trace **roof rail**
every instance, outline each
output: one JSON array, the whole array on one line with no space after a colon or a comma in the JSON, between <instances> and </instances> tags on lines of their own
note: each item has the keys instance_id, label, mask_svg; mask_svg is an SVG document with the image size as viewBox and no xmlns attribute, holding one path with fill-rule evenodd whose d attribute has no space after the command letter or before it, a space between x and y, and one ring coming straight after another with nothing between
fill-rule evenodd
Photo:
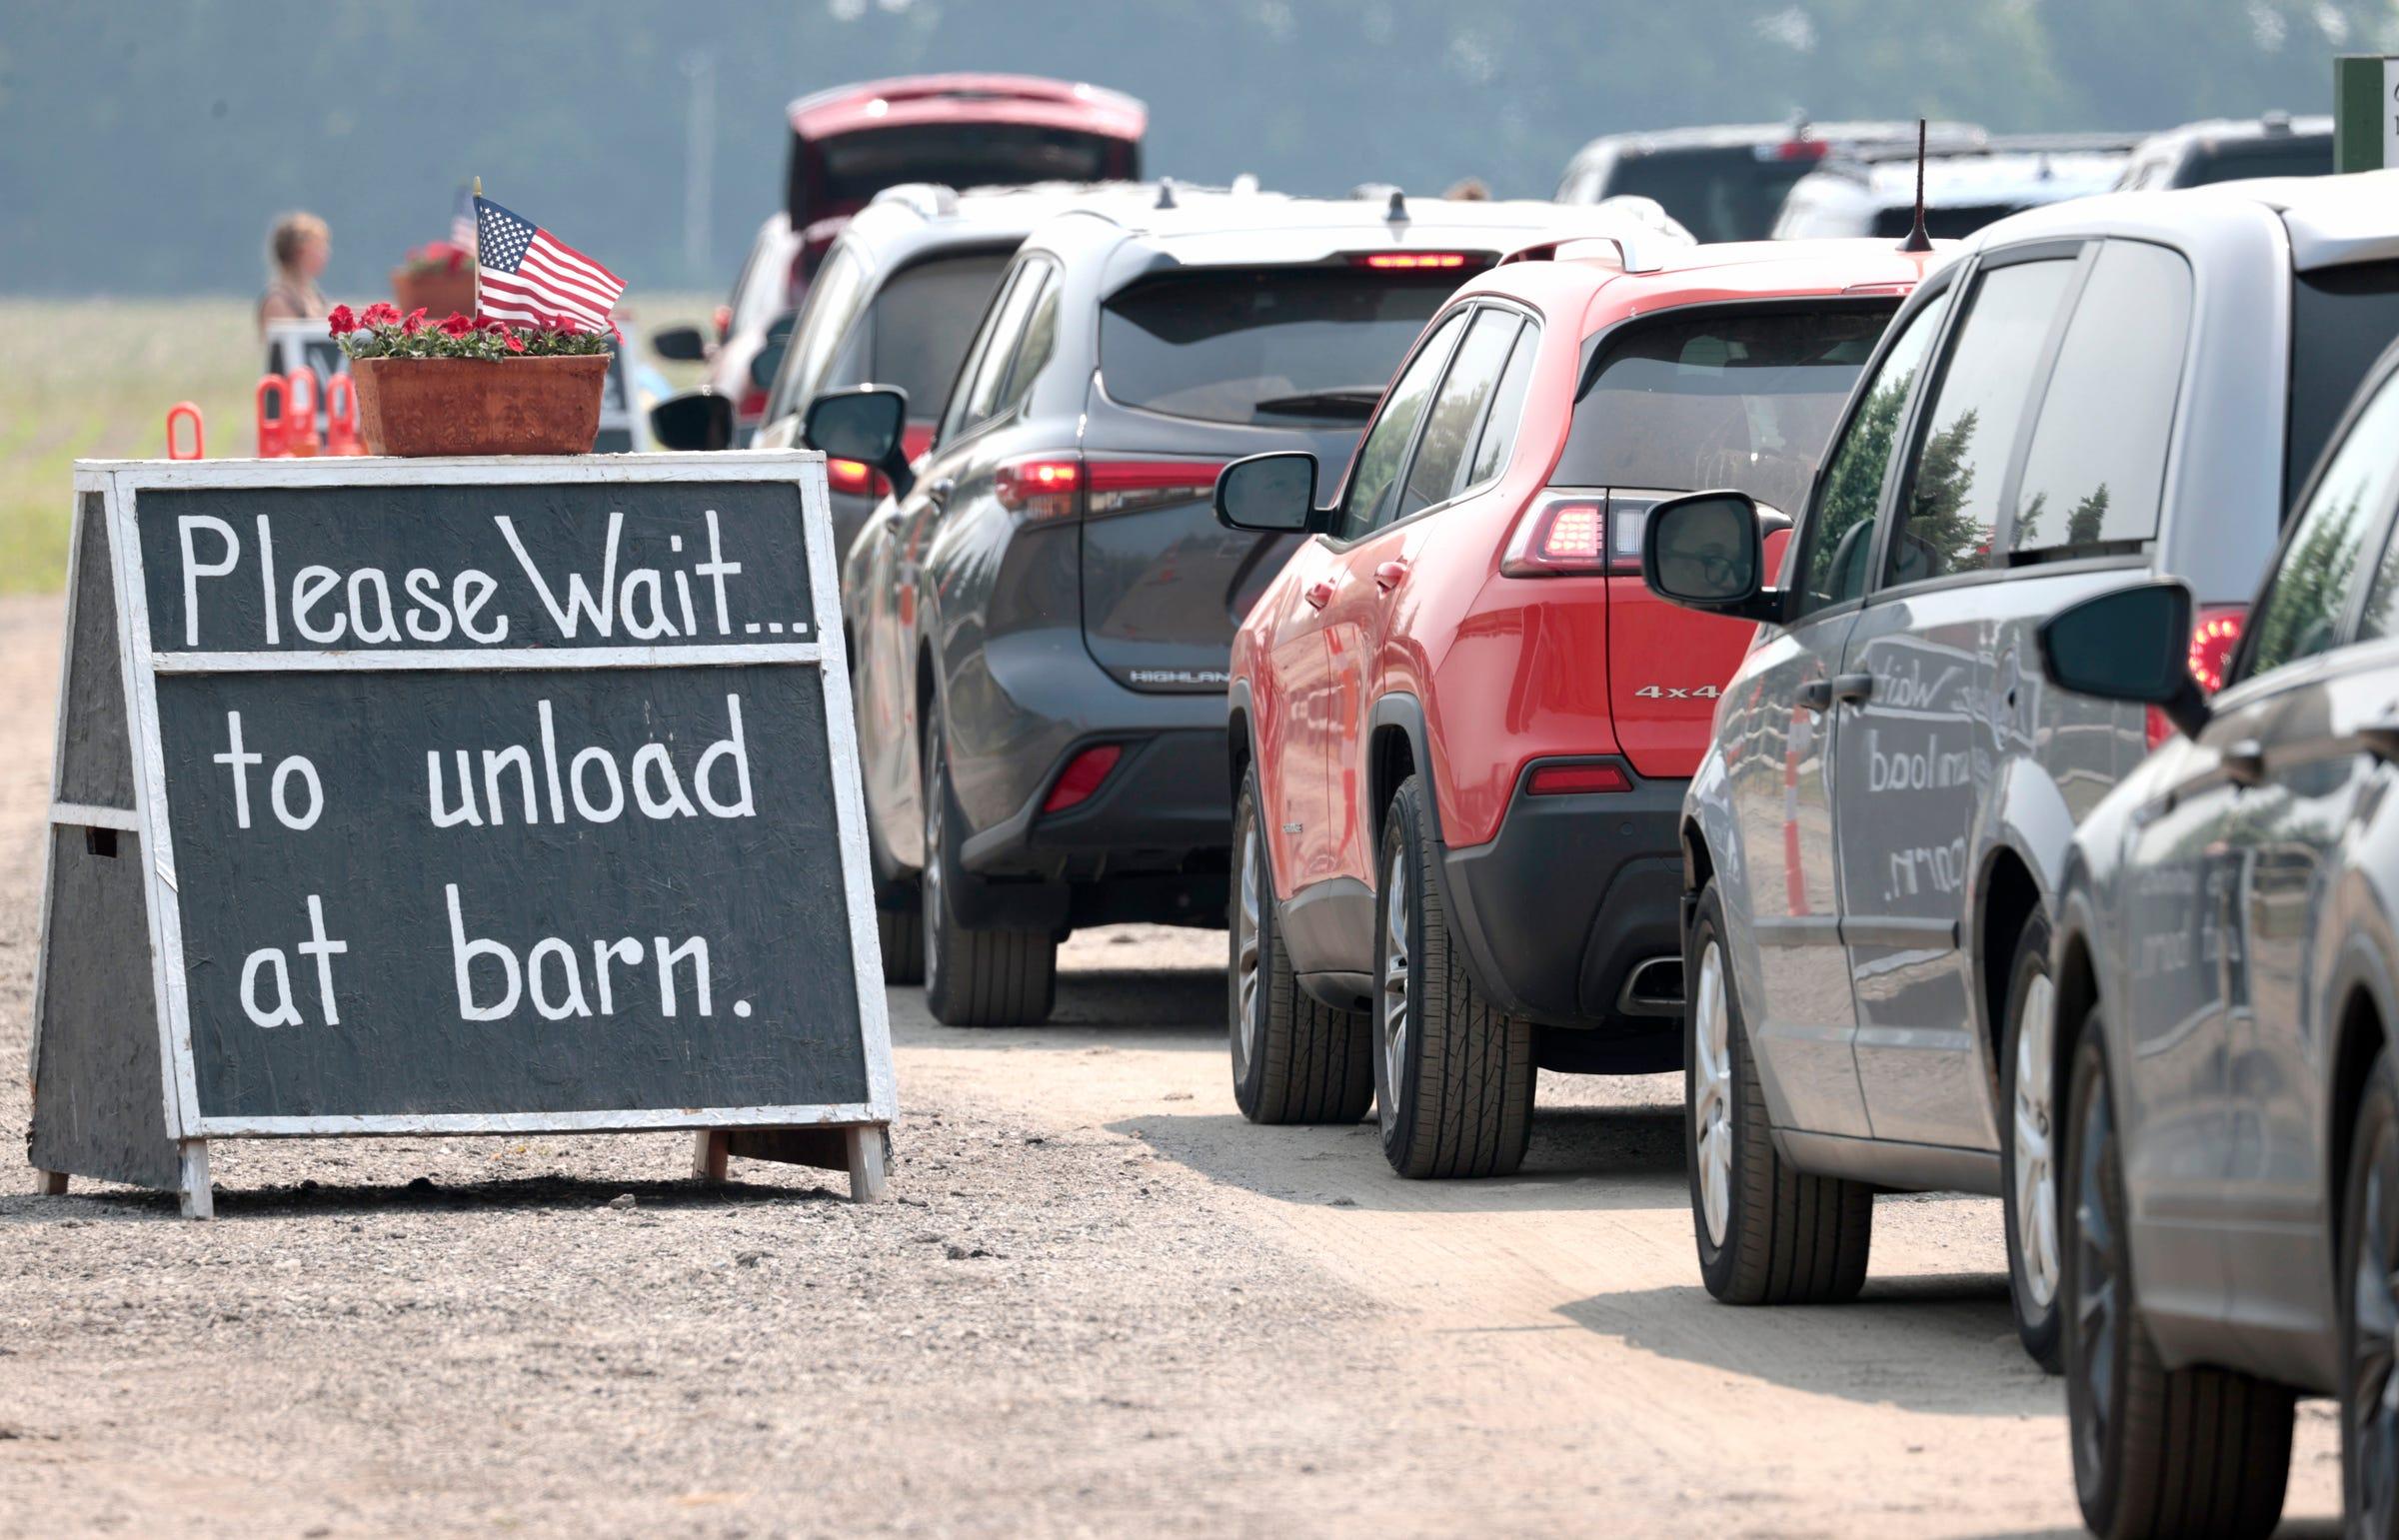
<instances>
[{"instance_id":1,"label":"roof rail","mask_svg":"<svg viewBox=\"0 0 2399 1540\"><path fill-rule=\"evenodd\" d=\"M945 184L921 182L897 184L881 190L870 200L871 204L893 204L906 206L928 219L951 217L957 213L959 195L955 189Z\"/></svg>"},{"instance_id":2,"label":"roof rail","mask_svg":"<svg viewBox=\"0 0 2399 1540\"><path fill-rule=\"evenodd\" d=\"M1574 260L1613 259L1613 265L1628 274L1655 272L1663 265L1654 255L1641 253L1627 237L1606 235L1576 235L1530 244L1501 256L1498 266L1524 262L1548 262Z\"/></svg>"}]
</instances>

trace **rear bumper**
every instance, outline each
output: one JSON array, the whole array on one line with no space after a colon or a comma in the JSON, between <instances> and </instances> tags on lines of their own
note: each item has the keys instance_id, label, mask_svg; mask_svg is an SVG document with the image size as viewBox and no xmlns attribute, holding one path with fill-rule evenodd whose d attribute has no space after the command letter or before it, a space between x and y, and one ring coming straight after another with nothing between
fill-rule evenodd
<instances>
[{"instance_id":1,"label":"rear bumper","mask_svg":"<svg viewBox=\"0 0 2399 1540\"><path fill-rule=\"evenodd\" d=\"M1023 804L1007 818L968 839L961 854L972 871L1071 875L1109 865L1139 869L1179 865L1194 851L1225 852L1230 846L1230 813L1226 789L1227 738L1220 703L1211 700L1216 726L1159 732L1097 733L1080 738L1053 762ZM1043 812L1043 804L1062 771L1085 750L1106 744L1122 748L1122 757L1090 798L1056 812Z\"/></svg>"},{"instance_id":2,"label":"rear bumper","mask_svg":"<svg viewBox=\"0 0 2399 1540\"><path fill-rule=\"evenodd\" d=\"M1680 1031L1680 870L1676 826L1687 781L1634 779L1630 791L1530 797L1521 778L1495 837L1482 845L1442 852L1444 887L1451 923L1479 987L1505 1010L1551 1027L1605 1027L1639 1040Z\"/></svg>"}]
</instances>

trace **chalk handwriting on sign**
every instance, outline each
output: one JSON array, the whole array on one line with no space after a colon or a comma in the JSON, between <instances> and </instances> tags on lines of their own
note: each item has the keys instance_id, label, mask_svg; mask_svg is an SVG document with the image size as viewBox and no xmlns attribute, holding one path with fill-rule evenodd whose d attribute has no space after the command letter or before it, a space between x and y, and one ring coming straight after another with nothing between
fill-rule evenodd
<instances>
[{"instance_id":1,"label":"chalk handwriting on sign","mask_svg":"<svg viewBox=\"0 0 2399 1540\"><path fill-rule=\"evenodd\" d=\"M451 489L426 489L410 502L436 502L441 539L411 538L404 519L336 518L319 503L282 501L270 490L238 501L189 496L173 519L143 526L154 646L160 652L696 646L814 641L807 583L789 539L772 540L732 502L750 491L699 485L671 504L650 496L637 507L593 506L476 507Z\"/></svg>"}]
</instances>

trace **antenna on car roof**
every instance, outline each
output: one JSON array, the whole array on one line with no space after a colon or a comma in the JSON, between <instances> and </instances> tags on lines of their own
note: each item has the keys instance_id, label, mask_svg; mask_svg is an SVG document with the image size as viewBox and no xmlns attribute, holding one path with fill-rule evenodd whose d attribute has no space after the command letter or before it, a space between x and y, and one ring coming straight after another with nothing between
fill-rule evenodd
<instances>
[{"instance_id":1,"label":"antenna on car roof","mask_svg":"<svg viewBox=\"0 0 2399 1540\"><path fill-rule=\"evenodd\" d=\"M1164 210L1170 210L1179 207L1176 197L1174 180L1170 177L1161 177L1158 196L1153 208Z\"/></svg>"},{"instance_id":2,"label":"antenna on car roof","mask_svg":"<svg viewBox=\"0 0 2399 1540\"><path fill-rule=\"evenodd\" d=\"M1926 228L1925 203L1926 120L1919 117L1915 191L1912 230L1900 244L1899 250L1911 253L1929 252L1932 248Z\"/></svg>"},{"instance_id":3,"label":"antenna on car roof","mask_svg":"<svg viewBox=\"0 0 2399 1540\"><path fill-rule=\"evenodd\" d=\"M1395 188L1390 192L1384 220L1395 223L1408 221L1409 217L1402 190Z\"/></svg>"}]
</instances>

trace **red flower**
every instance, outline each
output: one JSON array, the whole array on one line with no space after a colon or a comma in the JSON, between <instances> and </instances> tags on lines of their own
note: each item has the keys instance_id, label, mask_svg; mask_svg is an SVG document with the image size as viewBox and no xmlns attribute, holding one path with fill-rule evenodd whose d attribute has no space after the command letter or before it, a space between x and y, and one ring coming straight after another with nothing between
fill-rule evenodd
<instances>
[{"instance_id":1,"label":"red flower","mask_svg":"<svg viewBox=\"0 0 2399 1540\"><path fill-rule=\"evenodd\" d=\"M478 319L477 325L482 331L494 333L505 333L507 329L507 323L499 318L486 316Z\"/></svg>"},{"instance_id":2,"label":"red flower","mask_svg":"<svg viewBox=\"0 0 2399 1540\"><path fill-rule=\"evenodd\" d=\"M369 327L396 325L400 319L400 314L394 305L387 302L377 302L369 305L360 318L360 324Z\"/></svg>"},{"instance_id":3,"label":"red flower","mask_svg":"<svg viewBox=\"0 0 2399 1540\"><path fill-rule=\"evenodd\" d=\"M474 330L474 323L462 314L454 312L440 324L440 330L446 335L453 338L463 337Z\"/></svg>"},{"instance_id":4,"label":"red flower","mask_svg":"<svg viewBox=\"0 0 2399 1540\"><path fill-rule=\"evenodd\" d=\"M410 312L401 324L404 335L414 336L423 328L427 311L425 307L418 307Z\"/></svg>"},{"instance_id":5,"label":"red flower","mask_svg":"<svg viewBox=\"0 0 2399 1540\"><path fill-rule=\"evenodd\" d=\"M446 261L448 273L455 275L463 271L466 255L463 249L453 247L449 249Z\"/></svg>"},{"instance_id":6,"label":"red flower","mask_svg":"<svg viewBox=\"0 0 2399 1540\"><path fill-rule=\"evenodd\" d=\"M508 351L512 353L524 353L526 349L526 344L517 334L509 330L503 324L501 331L504 344Z\"/></svg>"},{"instance_id":7,"label":"red flower","mask_svg":"<svg viewBox=\"0 0 2399 1540\"><path fill-rule=\"evenodd\" d=\"M328 318L330 335L338 337L347 335L358 329L359 322L347 305L337 305L331 311Z\"/></svg>"}]
</instances>

